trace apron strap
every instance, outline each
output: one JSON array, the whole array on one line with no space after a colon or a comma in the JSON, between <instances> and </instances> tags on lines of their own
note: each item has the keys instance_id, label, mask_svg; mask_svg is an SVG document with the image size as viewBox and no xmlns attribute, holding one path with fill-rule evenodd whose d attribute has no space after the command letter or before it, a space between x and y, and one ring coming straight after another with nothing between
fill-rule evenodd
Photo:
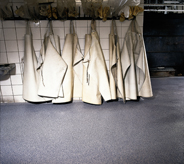
<instances>
[{"instance_id":1,"label":"apron strap","mask_svg":"<svg viewBox=\"0 0 184 164\"><path fill-rule=\"evenodd\" d=\"M93 20L91 22L91 29L95 31L96 31L96 22L97 21Z\"/></svg>"},{"instance_id":2,"label":"apron strap","mask_svg":"<svg viewBox=\"0 0 184 164\"><path fill-rule=\"evenodd\" d=\"M26 34L30 34L31 30L30 32L30 25L29 21L27 21L26 28Z\"/></svg>"},{"instance_id":3,"label":"apron strap","mask_svg":"<svg viewBox=\"0 0 184 164\"><path fill-rule=\"evenodd\" d=\"M117 35L117 29L116 25L115 20L112 20L111 29L111 30L110 34L113 35Z\"/></svg>"},{"instance_id":4,"label":"apron strap","mask_svg":"<svg viewBox=\"0 0 184 164\"><path fill-rule=\"evenodd\" d=\"M49 21L49 35L54 35L53 28L52 21Z\"/></svg>"},{"instance_id":5,"label":"apron strap","mask_svg":"<svg viewBox=\"0 0 184 164\"><path fill-rule=\"evenodd\" d=\"M52 21L49 20L48 24L47 25L47 30L45 34L44 33L44 38L45 38L50 35L54 35L53 28Z\"/></svg>"},{"instance_id":6,"label":"apron strap","mask_svg":"<svg viewBox=\"0 0 184 164\"><path fill-rule=\"evenodd\" d=\"M73 21L71 19L70 24L70 32L71 34L75 34L75 30Z\"/></svg>"}]
</instances>

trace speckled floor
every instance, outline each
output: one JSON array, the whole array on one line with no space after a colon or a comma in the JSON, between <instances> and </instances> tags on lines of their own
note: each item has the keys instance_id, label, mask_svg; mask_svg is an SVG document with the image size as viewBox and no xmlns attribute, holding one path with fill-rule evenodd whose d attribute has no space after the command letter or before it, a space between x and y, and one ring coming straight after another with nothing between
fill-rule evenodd
<instances>
[{"instance_id":1,"label":"speckled floor","mask_svg":"<svg viewBox=\"0 0 184 164\"><path fill-rule=\"evenodd\" d=\"M152 82L154 97L149 99L140 99L140 101L130 101L125 104L122 102L114 102L104 103L100 106L91 105L80 102L60 105L44 104L1 104L1 116L0 121L1 131L0 136L1 156L0 163L5 164L184 164L184 77L173 77L171 78L153 78Z\"/></svg>"}]
</instances>

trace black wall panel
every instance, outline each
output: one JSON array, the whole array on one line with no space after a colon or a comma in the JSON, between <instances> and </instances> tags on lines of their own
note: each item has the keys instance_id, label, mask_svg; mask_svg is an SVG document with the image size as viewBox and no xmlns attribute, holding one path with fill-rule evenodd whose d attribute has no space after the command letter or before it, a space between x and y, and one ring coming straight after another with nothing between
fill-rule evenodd
<instances>
[{"instance_id":1,"label":"black wall panel","mask_svg":"<svg viewBox=\"0 0 184 164\"><path fill-rule=\"evenodd\" d=\"M181 73L184 74L184 14L169 13L169 14L146 12L144 12L144 34L143 32L145 43L148 59L149 67L152 68L160 66L171 67L177 69L177 73Z\"/></svg>"}]
</instances>

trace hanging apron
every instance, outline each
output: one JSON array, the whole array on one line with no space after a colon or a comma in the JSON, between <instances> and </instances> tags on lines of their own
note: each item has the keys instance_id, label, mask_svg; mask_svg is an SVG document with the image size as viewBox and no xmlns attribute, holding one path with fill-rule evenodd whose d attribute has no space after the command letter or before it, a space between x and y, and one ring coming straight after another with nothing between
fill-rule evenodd
<instances>
[{"instance_id":1,"label":"hanging apron","mask_svg":"<svg viewBox=\"0 0 184 164\"><path fill-rule=\"evenodd\" d=\"M74 35L73 42L73 54L74 52L73 57L73 82L74 80L73 89L73 97L76 98L80 97L81 99L82 95L82 85L83 69L83 62L82 64L83 59L83 55L82 55L79 43L77 34L75 32L74 27L73 30Z\"/></svg>"},{"instance_id":2,"label":"hanging apron","mask_svg":"<svg viewBox=\"0 0 184 164\"><path fill-rule=\"evenodd\" d=\"M63 81L63 79L67 69L67 66L60 54L59 38L60 37L53 34L52 25L50 21L50 31L48 36L47 37L47 32L44 38L44 42L41 52L43 58L43 62L40 67L41 71L41 79L39 84L38 95L46 97L56 98L59 96L63 96L63 94L61 90L61 85Z\"/></svg>"},{"instance_id":3,"label":"hanging apron","mask_svg":"<svg viewBox=\"0 0 184 164\"><path fill-rule=\"evenodd\" d=\"M38 70L37 69L38 62L33 46L32 36L30 26L29 28L29 23L27 23L27 28L25 38L25 45L24 62L24 68L23 85L23 98L28 101L33 102L44 102L50 100L39 96L38 97L37 91L38 93L38 86L40 79L40 71Z\"/></svg>"},{"instance_id":4,"label":"hanging apron","mask_svg":"<svg viewBox=\"0 0 184 164\"><path fill-rule=\"evenodd\" d=\"M74 27L72 21L71 24L70 29L71 33L66 35L65 43L64 46L62 54L63 61L64 60L68 66L63 82L63 97L59 97L53 100L53 103L64 103L72 101L72 98L75 97L82 97L82 63L83 57L81 53L80 47L78 42L78 38L75 32Z\"/></svg>"},{"instance_id":5,"label":"hanging apron","mask_svg":"<svg viewBox=\"0 0 184 164\"><path fill-rule=\"evenodd\" d=\"M106 101L110 100L111 98L110 88L109 86L107 70L105 61L101 47L98 35L95 29L95 23L93 20L91 24L92 30L91 34L86 34L85 39L85 52L83 64L83 88L82 101L85 102L92 104L100 105L102 101L101 100L101 94L105 100Z\"/></svg>"},{"instance_id":6,"label":"hanging apron","mask_svg":"<svg viewBox=\"0 0 184 164\"><path fill-rule=\"evenodd\" d=\"M123 48L121 55L121 59L123 74L125 93L126 100L136 100L138 95L139 96L146 97L151 97L153 96L148 66L146 52L143 37L140 29L135 19L131 23L127 33L125 37Z\"/></svg>"},{"instance_id":7,"label":"hanging apron","mask_svg":"<svg viewBox=\"0 0 184 164\"><path fill-rule=\"evenodd\" d=\"M123 81L122 70L121 66L120 51L119 43L116 26L114 19L112 22L111 32L109 36L109 71L110 87L111 93L111 97L112 99L123 98L121 99L125 100L124 90Z\"/></svg>"}]
</instances>

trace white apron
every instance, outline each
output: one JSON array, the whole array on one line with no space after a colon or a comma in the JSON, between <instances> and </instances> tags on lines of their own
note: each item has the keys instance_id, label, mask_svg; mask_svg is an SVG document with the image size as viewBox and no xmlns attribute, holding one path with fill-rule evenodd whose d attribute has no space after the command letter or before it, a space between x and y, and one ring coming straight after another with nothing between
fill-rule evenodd
<instances>
[{"instance_id":1,"label":"white apron","mask_svg":"<svg viewBox=\"0 0 184 164\"><path fill-rule=\"evenodd\" d=\"M147 60L146 52L144 44L143 36L139 27L135 19L131 23L129 28L125 37L123 48L121 55L121 58L122 66L124 83L126 100L136 100L138 95L139 96L146 97L151 97L153 96L150 78Z\"/></svg>"},{"instance_id":2,"label":"white apron","mask_svg":"<svg viewBox=\"0 0 184 164\"><path fill-rule=\"evenodd\" d=\"M48 99L43 98L39 96L38 97L37 91L38 93L38 86L40 79L40 71L38 70L37 69L38 62L37 59L33 46L32 35L29 26L29 24L27 24L27 28L25 38L25 44L24 61L24 68L23 85L23 99L24 99L31 102L42 102L50 100Z\"/></svg>"},{"instance_id":3,"label":"white apron","mask_svg":"<svg viewBox=\"0 0 184 164\"><path fill-rule=\"evenodd\" d=\"M85 52L83 64L83 88L82 101L85 102L92 104L100 105L101 103L101 94L105 100L106 101L110 100L111 96L109 84L107 70L106 65L103 54L100 44L98 35L95 29L95 21L91 23L92 30L91 34L86 34L85 39Z\"/></svg>"},{"instance_id":4,"label":"white apron","mask_svg":"<svg viewBox=\"0 0 184 164\"><path fill-rule=\"evenodd\" d=\"M123 81L122 70L121 65L120 52L119 41L117 33L116 24L115 26L115 21L112 21L111 34L110 32L109 39L109 73L110 83L111 97L112 99L123 98L121 99L125 100L124 90Z\"/></svg>"},{"instance_id":5,"label":"white apron","mask_svg":"<svg viewBox=\"0 0 184 164\"><path fill-rule=\"evenodd\" d=\"M39 86L38 95L46 97L56 98L59 96L63 96L63 94L60 90L63 79L67 69L67 66L60 54L59 37L54 35L53 32L50 32L48 37L45 35L43 47L42 46L41 52L43 59L43 64L39 67L41 67L41 78ZM52 27L50 23L50 27L52 31Z\"/></svg>"},{"instance_id":6,"label":"white apron","mask_svg":"<svg viewBox=\"0 0 184 164\"><path fill-rule=\"evenodd\" d=\"M68 66L68 68L64 77L63 84L62 86L63 88L59 90L64 92L62 97L59 97L53 100L53 103L64 103L72 101L72 98L75 97L82 97L82 63L83 57L81 53L78 41L78 38L76 34L75 33L74 26L73 29L73 34L71 30L71 33L66 35L66 37L64 47L62 53L62 57ZM71 24L71 29L72 29L73 24L72 26Z\"/></svg>"},{"instance_id":7,"label":"white apron","mask_svg":"<svg viewBox=\"0 0 184 164\"><path fill-rule=\"evenodd\" d=\"M74 30L74 37L73 42L74 40L73 46L73 50L74 54L73 59L73 78L74 82L73 91L73 97L76 98L80 97L81 99L82 95L82 85L83 69L83 62L82 64L83 59L83 55L82 55L79 43L78 38Z\"/></svg>"}]
</instances>

